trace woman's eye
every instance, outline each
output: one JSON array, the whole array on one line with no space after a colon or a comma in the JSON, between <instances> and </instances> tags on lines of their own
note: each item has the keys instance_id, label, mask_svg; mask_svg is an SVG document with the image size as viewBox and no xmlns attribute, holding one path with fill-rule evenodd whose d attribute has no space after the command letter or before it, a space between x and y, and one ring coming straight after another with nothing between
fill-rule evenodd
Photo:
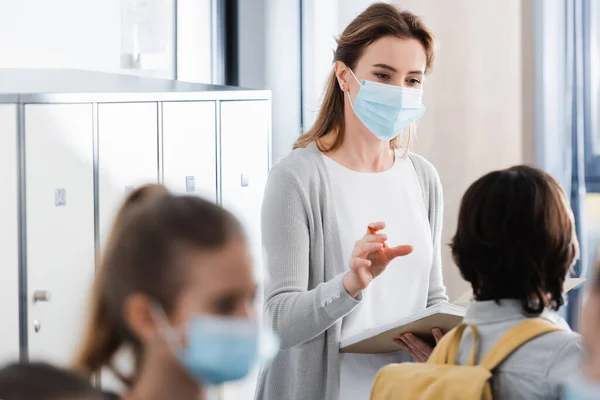
<instances>
[{"instance_id":1,"label":"woman's eye","mask_svg":"<svg viewBox=\"0 0 600 400\"><path fill-rule=\"evenodd\" d=\"M380 80L388 80L390 78L388 74L382 73L375 73L375 76Z\"/></svg>"},{"instance_id":2,"label":"woman's eye","mask_svg":"<svg viewBox=\"0 0 600 400\"><path fill-rule=\"evenodd\" d=\"M223 315L229 315L234 313L236 309L237 304L236 303L236 299L234 298L226 298L218 302L216 306L217 310L216 310L218 314Z\"/></svg>"},{"instance_id":3,"label":"woman's eye","mask_svg":"<svg viewBox=\"0 0 600 400\"><path fill-rule=\"evenodd\" d=\"M409 85L414 86L419 86L421 83L422 82L418 79L414 78L411 78L407 81Z\"/></svg>"}]
</instances>

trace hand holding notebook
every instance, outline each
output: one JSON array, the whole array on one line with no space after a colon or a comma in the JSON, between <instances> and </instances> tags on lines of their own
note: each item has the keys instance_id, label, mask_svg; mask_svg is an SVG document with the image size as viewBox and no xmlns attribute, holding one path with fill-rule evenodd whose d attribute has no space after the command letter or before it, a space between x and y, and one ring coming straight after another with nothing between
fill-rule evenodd
<instances>
[{"instance_id":1,"label":"hand holding notebook","mask_svg":"<svg viewBox=\"0 0 600 400\"><path fill-rule=\"evenodd\" d=\"M426 362L433 351L433 347L412 333L406 333L408 334L401 335L399 339L395 339L394 342L403 350L407 352L418 362ZM440 328L433 328L431 332L437 346L445 333Z\"/></svg>"}]
</instances>

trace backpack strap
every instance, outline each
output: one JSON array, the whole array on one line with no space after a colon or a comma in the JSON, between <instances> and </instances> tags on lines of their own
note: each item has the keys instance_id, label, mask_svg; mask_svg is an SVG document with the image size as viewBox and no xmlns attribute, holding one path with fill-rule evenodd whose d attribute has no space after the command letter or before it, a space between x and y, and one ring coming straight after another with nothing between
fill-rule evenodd
<instances>
[{"instance_id":1,"label":"backpack strap","mask_svg":"<svg viewBox=\"0 0 600 400\"><path fill-rule=\"evenodd\" d=\"M428 363L454 365L456 364L457 356L463 334L466 328L470 328L473 336L473 341L467 365L473 366L475 362L476 351L479 339L479 333L477 328L475 325L463 323L451 331L447 333L437 345L429 358Z\"/></svg>"},{"instance_id":2,"label":"backpack strap","mask_svg":"<svg viewBox=\"0 0 600 400\"><path fill-rule=\"evenodd\" d=\"M550 322L540 318L532 318L518 324L502 336L481 362L480 365L491 371L515 351L523 345L531 340L547 333L562 330Z\"/></svg>"},{"instance_id":3,"label":"backpack strap","mask_svg":"<svg viewBox=\"0 0 600 400\"><path fill-rule=\"evenodd\" d=\"M461 324L444 335L440 341L436 345L426 363L437 364L446 364L448 359L448 355L451 347L456 338L460 339L466 327L466 324Z\"/></svg>"}]
</instances>

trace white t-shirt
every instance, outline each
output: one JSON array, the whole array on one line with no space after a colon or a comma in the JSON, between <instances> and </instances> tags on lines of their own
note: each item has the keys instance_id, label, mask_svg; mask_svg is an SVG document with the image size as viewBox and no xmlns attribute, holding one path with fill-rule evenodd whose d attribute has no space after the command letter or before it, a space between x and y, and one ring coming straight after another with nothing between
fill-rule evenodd
<instances>
[{"instance_id":1,"label":"white t-shirt","mask_svg":"<svg viewBox=\"0 0 600 400\"><path fill-rule=\"evenodd\" d=\"M427 214L418 177L410 159L397 157L394 166L386 171L378 173L363 173L349 170L323 154L331 181L345 265L349 268L350 257L355 243L365 234L369 223L383 221L387 225L384 231L388 236L387 244L391 247L403 244L415 246L411 255L394 259L384 272L363 291L363 300L342 322L341 340L368 329L392 322L426 308L430 273L433 254L433 243ZM340 400L368 400L374 379L379 369L388 364L412 360L406 352L371 355L341 354Z\"/></svg>"}]
</instances>

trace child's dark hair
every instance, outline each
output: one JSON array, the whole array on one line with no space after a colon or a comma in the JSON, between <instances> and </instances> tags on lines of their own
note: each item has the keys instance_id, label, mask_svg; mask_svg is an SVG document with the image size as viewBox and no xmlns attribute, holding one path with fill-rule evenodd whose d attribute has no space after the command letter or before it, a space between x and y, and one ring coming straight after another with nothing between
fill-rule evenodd
<instances>
[{"instance_id":1,"label":"child's dark hair","mask_svg":"<svg viewBox=\"0 0 600 400\"><path fill-rule=\"evenodd\" d=\"M121 346L128 345L133 349L135 366L138 372L142 356L141 344L124 322L122 309L127 297L134 293L142 293L160 304L167 314L171 312L188 277L188 272L178 256L182 250L218 250L236 238L243 239L242 229L236 218L219 206L195 196L176 196L160 185L149 185L132 192L118 214L105 250L95 284L91 301L90 318L82 345L76 357L74 368L89 377L107 366L129 387L136 376L125 377L114 368L112 359Z\"/></svg>"},{"instance_id":2,"label":"child's dark hair","mask_svg":"<svg viewBox=\"0 0 600 400\"><path fill-rule=\"evenodd\" d=\"M451 244L452 253L464 279L471 283L477 301L508 299L519 299L526 314L539 315L546 306L556 310L563 304L563 284L569 270L578 254L578 250L572 216L564 193L557 182L548 174L538 169L525 166L518 166L490 173L473 183L462 199L457 230Z\"/></svg>"},{"instance_id":3,"label":"child's dark hair","mask_svg":"<svg viewBox=\"0 0 600 400\"><path fill-rule=\"evenodd\" d=\"M101 400L108 399L101 392L93 387L89 381L71 372L43 363L35 363L27 364L15 363L0 369L0 399L9 400L67 400L71 399L86 400Z\"/></svg>"}]
</instances>

